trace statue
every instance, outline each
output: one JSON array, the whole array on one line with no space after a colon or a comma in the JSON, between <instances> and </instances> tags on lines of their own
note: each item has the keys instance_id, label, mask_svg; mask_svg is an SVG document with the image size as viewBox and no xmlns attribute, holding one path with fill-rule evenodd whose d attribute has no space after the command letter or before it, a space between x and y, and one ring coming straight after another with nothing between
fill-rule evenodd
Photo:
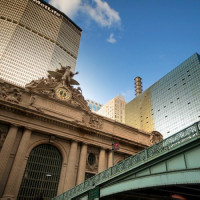
<instances>
[{"instance_id":1,"label":"statue","mask_svg":"<svg viewBox=\"0 0 200 200\"><path fill-rule=\"evenodd\" d=\"M79 83L75 80L73 78L74 75L78 74L78 72L74 73L71 71L71 67L69 66L67 66L65 67L60 64L61 65L61 69L57 69L56 71L48 71L49 75L55 78L58 82L62 82L63 85L71 86L72 85L79 85Z\"/></svg>"},{"instance_id":2,"label":"statue","mask_svg":"<svg viewBox=\"0 0 200 200\"><path fill-rule=\"evenodd\" d=\"M61 100L76 107L79 106L83 109L89 112L91 110L90 109L82 94L82 91L80 87L75 87L72 85L79 85L79 84L73 77L79 73L77 72L72 72L70 66L62 66L60 63L61 67L61 68L54 71L48 71L48 73L47 78L41 78L37 80L34 80L27 84L26 84L25 88L28 89L25 91L32 92L36 92L47 96L54 99ZM33 97L30 103L30 106L35 107L34 104L34 99Z\"/></svg>"}]
</instances>

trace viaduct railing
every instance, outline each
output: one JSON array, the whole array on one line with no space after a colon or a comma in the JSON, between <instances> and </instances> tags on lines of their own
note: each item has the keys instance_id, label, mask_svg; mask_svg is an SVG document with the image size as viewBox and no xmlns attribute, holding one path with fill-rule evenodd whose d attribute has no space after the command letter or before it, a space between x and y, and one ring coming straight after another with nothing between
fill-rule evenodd
<instances>
[{"instance_id":1,"label":"viaduct railing","mask_svg":"<svg viewBox=\"0 0 200 200\"><path fill-rule=\"evenodd\" d=\"M52 199L55 200L67 200L82 194L109 180L129 171L137 167L146 163L151 160L155 159L164 154L182 146L200 137L200 122L198 122L194 124L177 133L166 139L154 145L143 150L135 155L132 156L124 160L102 172L88 179L84 182L67 191L56 197Z\"/></svg>"}]
</instances>

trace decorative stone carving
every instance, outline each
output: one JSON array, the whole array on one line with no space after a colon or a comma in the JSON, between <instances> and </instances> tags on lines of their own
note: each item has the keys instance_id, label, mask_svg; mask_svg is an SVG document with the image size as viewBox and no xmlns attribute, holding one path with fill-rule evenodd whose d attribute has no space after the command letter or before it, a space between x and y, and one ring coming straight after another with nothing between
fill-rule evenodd
<instances>
[{"instance_id":1,"label":"decorative stone carving","mask_svg":"<svg viewBox=\"0 0 200 200\"><path fill-rule=\"evenodd\" d=\"M102 120L96 116L92 115L90 117L90 121L89 122L90 126L94 128L101 129L102 127Z\"/></svg>"},{"instance_id":2,"label":"decorative stone carving","mask_svg":"<svg viewBox=\"0 0 200 200\"><path fill-rule=\"evenodd\" d=\"M98 169L99 152L99 150L94 147L91 146L89 147L88 148L86 163L86 167L87 171L97 173ZM91 163L89 161L89 155L92 154L93 154L95 158L94 162L95 161L91 166Z\"/></svg>"},{"instance_id":3,"label":"decorative stone carving","mask_svg":"<svg viewBox=\"0 0 200 200\"><path fill-rule=\"evenodd\" d=\"M54 143L56 139L57 138L53 135L51 135L49 139L49 143Z\"/></svg>"},{"instance_id":4,"label":"decorative stone carving","mask_svg":"<svg viewBox=\"0 0 200 200\"><path fill-rule=\"evenodd\" d=\"M41 112L44 112L42 110L35 105L36 97L35 96L31 96L30 102L29 106L30 106Z\"/></svg>"},{"instance_id":5,"label":"decorative stone carving","mask_svg":"<svg viewBox=\"0 0 200 200\"><path fill-rule=\"evenodd\" d=\"M48 71L49 74L47 78L42 78L38 80L34 80L25 86L27 91L32 92L40 93L41 94L46 95L51 98L63 101L66 103L71 105L75 107L79 107L88 112L91 112L89 107L87 103L82 94L82 91L80 87L75 88L73 85L80 85L77 81L73 79L74 75L78 74L78 72L74 73L70 71L71 67L67 66L65 67L61 65L61 68L56 70L57 71Z\"/></svg>"},{"instance_id":6,"label":"decorative stone carving","mask_svg":"<svg viewBox=\"0 0 200 200\"><path fill-rule=\"evenodd\" d=\"M163 140L163 138L162 134L156 131L152 131L150 135L150 142L152 145L157 143Z\"/></svg>"},{"instance_id":7,"label":"decorative stone carving","mask_svg":"<svg viewBox=\"0 0 200 200\"><path fill-rule=\"evenodd\" d=\"M2 81L0 84L0 98L1 98L8 101L15 103L17 103L17 104L21 102L22 100L22 94L20 89L16 87L9 85L5 85Z\"/></svg>"},{"instance_id":8,"label":"decorative stone carving","mask_svg":"<svg viewBox=\"0 0 200 200\"><path fill-rule=\"evenodd\" d=\"M61 69L57 69L54 73L54 71L48 71L49 74L57 80L57 82L62 82L63 86L65 85L69 86L74 85L79 85L79 83L75 80L73 78L74 75L78 74L78 72L74 73L71 70L70 72L71 68L72 67L68 66L65 67L60 64L61 65Z\"/></svg>"},{"instance_id":9,"label":"decorative stone carving","mask_svg":"<svg viewBox=\"0 0 200 200\"><path fill-rule=\"evenodd\" d=\"M84 123L86 125L96 129L102 129L103 127L103 121L100 117L95 115L91 113L87 114L89 115L84 114L82 118L82 123Z\"/></svg>"}]
</instances>

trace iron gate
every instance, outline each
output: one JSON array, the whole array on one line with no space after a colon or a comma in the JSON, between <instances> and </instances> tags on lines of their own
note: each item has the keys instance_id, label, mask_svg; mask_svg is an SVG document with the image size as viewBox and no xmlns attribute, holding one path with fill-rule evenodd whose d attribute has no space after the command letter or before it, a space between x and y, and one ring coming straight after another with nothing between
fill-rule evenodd
<instances>
[{"instance_id":1,"label":"iron gate","mask_svg":"<svg viewBox=\"0 0 200 200\"><path fill-rule=\"evenodd\" d=\"M60 173L62 165L62 157L60 153L57 148L51 145L47 144L41 144L43 145L39 145L32 150L29 156L28 160L21 185L17 199L20 200L30 199L34 200L39 199L42 197L46 200L56 196L57 194L58 185L60 176Z\"/></svg>"}]
</instances>

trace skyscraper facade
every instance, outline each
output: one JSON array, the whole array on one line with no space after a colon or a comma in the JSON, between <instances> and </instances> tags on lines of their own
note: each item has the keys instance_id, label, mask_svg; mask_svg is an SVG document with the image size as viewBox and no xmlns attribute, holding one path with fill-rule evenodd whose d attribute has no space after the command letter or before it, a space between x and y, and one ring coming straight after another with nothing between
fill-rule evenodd
<instances>
[{"instance_id":1,"label":"skyscraper facade","mask_svg":"<svg viewBox=\"0 0 200 200\"><path fill-rule=\"evenodd\" d=\"M166 137L168 137L186 127L192 124L200 119L200 56L196 53L190 57L170 72L141 94L128 103L127 102L125 112L126 124L127 124L145 131L151 131L155 130L158 131Z\"/></svg>"},{"instance_id":2,"label":"skyscraper facade","mask_svg":"<svg viewBox=\"0 0 200 200\"><path fill-rule=\"evenodd\" d=\"M119 95L117 96L111 100L101 107L101 109L96 113L101 115L112 119L122 123L125 123L125 103L126 105L125 98L123 96Z\"/></svg>"},{"instance_id":3,"label":"skyscraper facade","mask_svg":"<svg viewBox=\"0 0 200 200\"><path fill-rule=\"evenodd\" d=\"M81 29L64 14L42 0L1 0L0 3L0 78L15 84L22 86L34 79L37 79L47 75L47 70L53 70L60 67L59 63L71 66L73 72L75 70L76 60L77 59L81 33Z\"/></svg>"}]
</instances>

